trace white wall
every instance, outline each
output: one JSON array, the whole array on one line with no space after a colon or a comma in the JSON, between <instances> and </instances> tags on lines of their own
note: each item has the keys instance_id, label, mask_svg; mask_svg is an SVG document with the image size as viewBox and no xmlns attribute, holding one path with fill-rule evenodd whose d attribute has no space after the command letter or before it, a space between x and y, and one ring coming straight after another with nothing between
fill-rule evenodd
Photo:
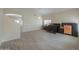
<instances>
[{"instance_id":1,"label":"white wall","mask_svg":"<svg viewBox=\"0 0 79 59\"><path fill-rule=\"evenodd\" d=\"M41 28L42 24L42 19L38 19L39 15L40 16L38 13L37 14L35 10L31 9L20 9L16 8L18 9L14 8L12 9L0 9L0 13L1 13L3 14L0 14L0 36L1 34L0 39L0 43L4 42L5 41L16 39L19 39L20 37L21 31L20 33L21 29L23 29L23 32L29 32L27 31L37 30ZM24 23L22 28L20 28L20 24L19 26L15 21L14 23L15 18L4 16L3 13L5 14L10 14L8 13L13 14L18 14L23 16L22 19Z\"/></svg>"},{"instance_id":2,"label":"white wall","mask_svg":"<svg viewBox=\"0 0 79 59\"><path fill-rule=\"evenodd\" d=\"M43 19L51 19L52 21L52 23L60 23L65 22L69 23L67 22L73 23L77 23L78 25L78 33L79 31L79 9L72 9L70 10L69 10L61 12L54 14L52 14L44 16L43 15Z\"/></svg>"},{"instance_id":3,"label":"white wall","mask_svg":"<svg viewBox=\"0 0 79 59\"><path fill-rule=\"evenodd\" d=\"M1 25L3 26L1 27L2 31L0 39L0 43L2 43L2 42L16 39L20 39L20 30L21 32L20 28L20 24L18 24L13 20L17 20L18 19L7 16L3 15L2 21Z\"/></svg>"},{"instance_id":4,"label":"white wall","mask_svg":"<svg viewBox=\"0 0 79 59\"><path fill-rule=\"evenodd\" d=\"M16 23L14 20L17 20L22 18L16 17L12 17L6 16L5 17L4 12L6 10L0 9L0 44L5 41L17 39L20 39L21 32L20 34L21 28L20 29L21 25Z\"/></svg>"},{"instance_id":5,"label":"white wall","mask_svg":"<svg viewBox=\"0 0 79 59\"><path fill-rule=\"evenodd\" d=\"M25 9L19 8L21 9L15 8L12 9L5 9L5 13L12 13L19 14L23 16L23 18L22 18L24 23L23 26L23 32L29 32L27 31L37 30L41 29L42 23L42 19L38 19L38 17L41 15L34 10L35 9L31 9L27 8Z\"/></svg>"},{"instance_id":6,"label":"white wall","mask_svg":"<svg viewBox=\"0 0 79 59\"><path fill-rule=\"evenodd\" d=\"M38 19L39 16L41 16L34 11L32 10L27 9L29 10L25 10L24 17L23 18L24 24L23 31L25 32L35 30L37 30L41 29L42 23L42 19Z\"/></svg>"}]
</instances>

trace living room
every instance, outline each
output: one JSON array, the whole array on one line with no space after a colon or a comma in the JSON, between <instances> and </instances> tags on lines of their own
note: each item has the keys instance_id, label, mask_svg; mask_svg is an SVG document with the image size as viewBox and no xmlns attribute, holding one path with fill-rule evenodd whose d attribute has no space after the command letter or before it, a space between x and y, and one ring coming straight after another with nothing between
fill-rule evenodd
<instances>
[{"instance_id":1,"label":"living room","mask_svg":"<svg viewBox=\"0 0 79 59\"><path fill-rule=\"evenodd\" d=\"M79 9L77 8L2 8L4 9L0 9L1 15L0 17L3 17L0 21L3 21L0 24L3 24L0 29L1 29L1 32L3 32L1 35L3 34L3 40L2 38L1 41L2 41L1 44L0 49L4 49L17 50L62 50L71 49L69 50L75 49L79 49L78 44L79 40L78 42L79 30ZM21 24L19 20L19 19L21 19ZM5 34L7 35L4 36L4 35Z\"/></svg>"}]
</instances>

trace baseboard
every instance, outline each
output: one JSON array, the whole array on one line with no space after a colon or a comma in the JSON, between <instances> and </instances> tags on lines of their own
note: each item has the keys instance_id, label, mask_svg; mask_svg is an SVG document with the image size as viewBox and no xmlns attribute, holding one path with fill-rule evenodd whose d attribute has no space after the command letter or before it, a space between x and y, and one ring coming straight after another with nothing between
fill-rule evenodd
<instances>
[{"instance_id":1,"label":"baseboard","mask_svg":"<svg viewBox=\"0 0 79 59\"><path fill-rule=\"evenodd\" d=\"M18 33L19 34L15 33L10 33L3 35L3 36L0 40L0 44L6 41L15 40L16 39L20 39L20 34Z\"/></svg>"},{"instance_id":2,"label":"baseboard","mask_svg":"<svg viewBox=\"0 0 79 59\"><path fill-rule=\"evenodd\" d=\"M39 28L38 28L30 30L24 30L21 32L28 32L32 31L41 30L43 28L41 27Z\"/></svg>"}]
</instances>

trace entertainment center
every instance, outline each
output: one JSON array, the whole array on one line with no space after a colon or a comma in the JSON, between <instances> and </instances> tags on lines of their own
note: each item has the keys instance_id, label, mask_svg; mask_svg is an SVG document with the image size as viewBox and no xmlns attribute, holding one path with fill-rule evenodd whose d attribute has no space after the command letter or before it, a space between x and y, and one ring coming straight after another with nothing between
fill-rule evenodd
<instances>
[{"instance_id":1,"label":"entertainment center","mask_svg":"<svg viewBox=\"0 0 79 59\"><path fill-rule=\"evenodd\" d=\"M62 24L58 23L53 23L47 26L43 26L43 29L49 32L54 33L60 33L73 36L78 37L78 28L76 23L60 23Z\"/></svg>"}]
</instances>

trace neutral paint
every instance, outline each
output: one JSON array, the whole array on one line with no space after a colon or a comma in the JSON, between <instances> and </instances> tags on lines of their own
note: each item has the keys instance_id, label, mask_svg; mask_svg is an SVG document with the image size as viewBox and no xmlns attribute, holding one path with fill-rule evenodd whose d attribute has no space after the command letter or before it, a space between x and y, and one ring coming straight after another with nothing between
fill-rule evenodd
<instances>
[{"instance_id":1,"label":"neutral paint","mask_svg":"<svg viewBox=\"0 0 79 59\"><path fill-rule=\"evenodd\" d=\"M2 26L3 28L2 22L3 22L2 18L3 20L3 11L4 10L0 9L0 38L1 36L3 31Z\"/></svg>"},{"instance_id":2,"label":"neutral paint","mask_svg":"<svg viewBox=\"0 0 79 59\"><path fill-rule=\"evenodd\" d=\"M10 13L15 14L19 14L23 16L22 18L24 23L23 26L23 32L26 32L36 30L41 29L42 23L42 19L40 18L39 20L39 17L41 17L39 13L37 13L34 9L30 8L32 9L28 8L23 8L25 9L21 8L20 9L18 8L14 8L12 9L4 9L4 13Z\"/></svg>"},{"instance_id":3,"label":"neutral paint","mask_svg":"<svg viewBox=\"0 0 79 59\"><path fill-rule=\"evenodd\" d=\"M3 14L3 17L1 25L2 25L2 31L0 39L0 43L4 42L5 41L17 39L20 39L20 34L21 30L20 26L22 25L16 23L15 20L19 19L17 18L18 19L6 16Z\"/></svg>"},{"instance_id":4,"label":"neutral paint","mask_svg":"<svg viewBox=\"0 0 79 59\"><path fill-rule=\"evenodd\" d=\"M43 16L44 15L48 15L49 14L61 12L72 9L73 8L35 8L35 10Z\"/></svg>"},{"instance_id":5,"label":"neutral paint","mask_svg":"<svg viewBox=\"0 0 79 59\"><path fill-rule=\"evenodd\" d=\"M52 23L64 23L62 22L66 23L64 22L69 23L77 23L78 25L78 34L79 32L79 9L72 9L70 10L69 10L61 12L55 14L51 14L44 16L43 15L43 19L51 19L52 21Z\"/></svg>"},{"instance_id":6,"label":"neutral paint","mask_svg":"<svg viewBox=\"0 0 79 59\"><path fill-rule=\"evenodd\" d=\"M42 20L39 14L37 13L34 10L31 9L19 9L19 8L14 8L14 9L0 9L0 12L1 14L0 14L0 44L1 42L8 41L8 40L19 39L20 38L20 34L22 33L20 32L22 30L24 32L32 31L32 30L38 30L38 29L41 29L41 26L42 26ZM23 27L20 27L20 25L18 25L14 20L17 20L18 18L15 17L13 18L13 17L8 17L4 15L4 14L18 14L23 16L22 19L23 20L24 24L23 24L24 26ZM3 13L5 13L3 14ZM40 17L40 18L39 17ZM3 18L3 19L2 19Z\"/></svg>"}]
</instances>

